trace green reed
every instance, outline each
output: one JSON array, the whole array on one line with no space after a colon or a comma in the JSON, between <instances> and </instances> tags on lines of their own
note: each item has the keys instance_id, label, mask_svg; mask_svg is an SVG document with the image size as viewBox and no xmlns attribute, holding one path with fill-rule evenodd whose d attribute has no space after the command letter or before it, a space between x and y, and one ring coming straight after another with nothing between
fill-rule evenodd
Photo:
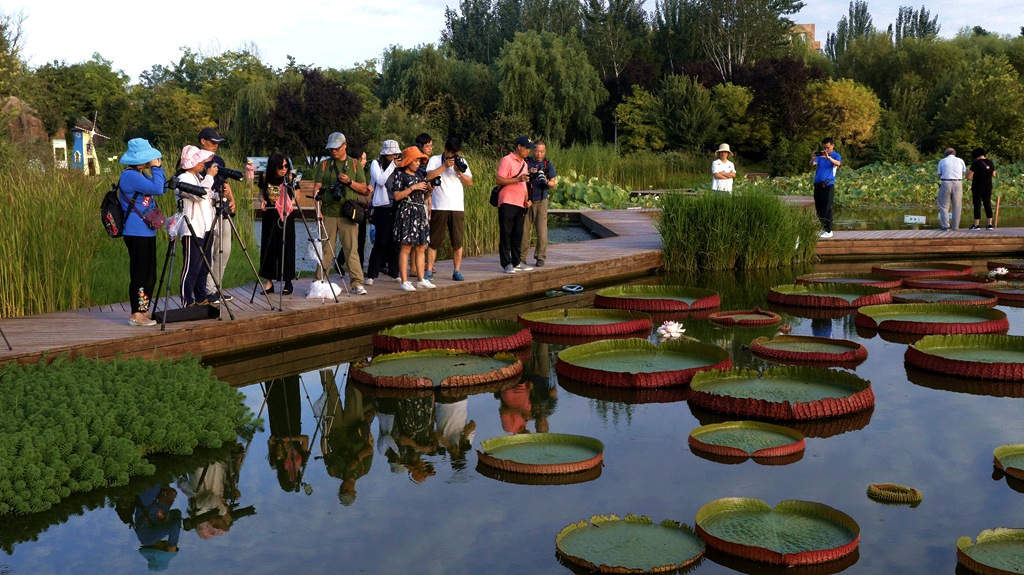
<instances>
[{"instance_id":1,"label":"green reed","mask_svg":"<svg viewBox=\"0 0 1024 575\"><path fill-rule=\"evenodd\" d=\"M773 195L755 192L735 195L704 193L694 196L671 193L664 198L657 228L662 237L665 268L671 271L685 271L772 268L785 267L813 260L819 225L809 210L789 206Z\"/></svg>"}]
</instances>

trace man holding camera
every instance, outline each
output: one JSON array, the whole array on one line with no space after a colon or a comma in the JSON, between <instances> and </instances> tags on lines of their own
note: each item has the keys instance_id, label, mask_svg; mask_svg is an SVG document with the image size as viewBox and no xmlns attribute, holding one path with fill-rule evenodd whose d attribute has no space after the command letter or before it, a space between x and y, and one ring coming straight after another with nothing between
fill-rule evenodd
<instances>
[{"instance_id":1,"label":"man holding camera","mask_svg":"<svg viewBox=\"0 0 1024 575\"><path fill-rule=\"evenodd\" d=\"M442 245L443 235L446 229L452 246L454 271L452 277L456 282L464 279L460 270L463 253L464 227L464 188L472 185L473 179L468 165L460 154L462 145L461 140L455 136L447 140L443 154L431 157L426 166L428 176L442 168L437 176L440 180L440 185L434 188L431 198L432 209L430 213L430 240L427 256L425 279L433 280L433 267L437 254L437 249Z\"/></svg>"},{"instance_id":2,"label":"man holding camera","mask_svg":"<svg viewBox=\"0 0 1024 575\"><path fill-rule=\"evenodd\" d=\"M364 277L358 251L359 221L352 218L352 214L346 213L345 204L349 199L359 204L364 210L369 204L370 189L366 182L365 172L356 160L347 157L347 139L340 131L330 134L326 147L332 158L321 163L319 177L314 186L314 195L320 206L326 231L323 253L324 267L329 274L335 260L336 240L340 239L343 259L350 278L351 292L357 295L365 295ZM323 275L323 270L317 270L317 279L328 280Z\"/></svg>"},{"instance_id":3,"label":"man holding camera","mask_svg":"<svg viewBox=\"0 0 1024 575\"><path fill-rule=\"evenodd\" d=\"M841 155L834 151L834 139L825 137L822 141L822 150L814 152L811 158L811 165L815 167L814 184L814 201L817 214L824 230L818 234L820 238L833 238L832 226L833 220L833 205L835 178L837 170L841 165Z\"/></svg>"},{"instance_id":4,"label":"man holding camera","mask_svg":"<svg viewBox=\"0 0 1024 575\"><path fill-rule=\"evenodd\" d=\"M530 271L534 268L522 264L521 253L525 215L531 204L527 187L527 182L530 178L526 162L534 147L534 142L526 135L517 138L515 142L516 148L500 160L496 174L496 183L499 188L498 196L499 240L499 259L504 273L511 274L521 271Z\"/></svg>"},{"instance_id":5,"label":"man holding camera","mask_svg":"<svg viewBox=\"0 0 1024 575\"><path fill-rule=\"evenodd\" d=\"M527 168L530 176L527 184L529 195L530 204L524 217L521 251L521 256L524 260L528 257L532 230L536 228L537 244L535 252L536 266L540 267L545 265L547 244L547 218L549 190L557 185L557 173L554 166L546 157L546 145L542 140L538 140L534 145L532 156L527 159Z\"/></svg>"},{"instance_id":6,"label":"man holding camera","mask_svg":"<svg viewBox=\"0 0 1024 575\"><path fill-rule=\"evenodd\" d=\"M225 219L233 216L235 209L235 199L224 172L233 172L227 168L223 158L218 155L219 146L224 140L214 128L207 127L201 130L198 136L200 150L213 152L213 157L206 162L204 170L200 173L200 177L204 177L214 164L219 167L214 178L213 192L218 196L214 199L218 219L207 241L211 242L212 261L206 283L206 290L212 299L218 293L216 285L222 285L224 271L231 253L231 223ZM233 298L225 292L222 297L229 301Z\"/></svg>"}]
</instances>

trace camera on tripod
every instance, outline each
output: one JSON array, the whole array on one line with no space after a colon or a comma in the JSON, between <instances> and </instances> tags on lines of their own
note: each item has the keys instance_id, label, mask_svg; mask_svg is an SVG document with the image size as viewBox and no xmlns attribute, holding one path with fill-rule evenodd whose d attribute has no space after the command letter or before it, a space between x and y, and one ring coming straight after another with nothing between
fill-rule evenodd
<instances>
[{"instance_id":1,"label":"camera on tripod","mask_svg":"<svg viewBox=\"0 0 1024 575\"><path fill-rule=\"evenodd\" d=\"M169 189L176 189L182 192L190 194L199 197L204 197L207 193L207 189L201 186L180 181L178 177L174 176L167 181L166 187Z\"/></svg>"}]
</instances>

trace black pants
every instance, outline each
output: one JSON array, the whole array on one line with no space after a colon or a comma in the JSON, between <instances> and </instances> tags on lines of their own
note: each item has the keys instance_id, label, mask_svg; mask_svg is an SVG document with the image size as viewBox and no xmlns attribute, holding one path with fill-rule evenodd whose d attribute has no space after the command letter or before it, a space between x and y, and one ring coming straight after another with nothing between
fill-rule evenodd
<instances>
[{"instance_id":1,"label":"black pants","mask_svg":"<svg viewBox=\"0 0 1024 575\"><path fill-rule=\"evenodd\" d=\"M814 199L816 212L823 228L825 232L832 232L833 216L834 182L816 182L814 185Z\"/></svg>"},{"instance_id":2,"label":"black pants","mask_svg":"<svg viewBox=\"0 0 1024 575\"><path fill-rule=\"evenodd\" d=\"M207 277L209 273L209 268L207 264L212 258L212 242L205 242L203 237L183 236L181 240L183 255L183 265L181 283L181 295L182 305L186 306L192 303L206 300L208 296L206 289Z\"/></svg>"},{"instance_id":3,"label":"black pants","mask_svg":"<svg viewBox=\"0 0 1024 575\"><path fill-rule=\"evenodd\" d=\"M375 238L371 253L366 277L376 279L382 271L386 269L389 276L393 278L399 276L398 256L399 252L399 245L393 240L393 232L395 211L393 207L376 207L372 210L374 214Z\"/></svg>"},{"instance_id":4,"label":"black pants","mask_svg":"<svg viewBox=\"0 0 1024 575\"><path fill-rule=\"evenodd\" d=\"M521 246L526 208L509 204L501 204L498 209L500 239L499 237L499 252L500 264L502 268L511 265L515 266L521 264Z\"/></svg>"},{"instance_id":5,"label":"black pants","mask_svg":"<svg viewBox=\"0 0 1024 575\"><path fill-rule=\"evenodd\" d=\"M992 217L992 213L991 198L992 192L991 188L987 189L980 187L972 187L972 197L974 217L975 220L980 220L981 208L983 204L985 210L986 218L991 219Z\"/></svg>"},{"instance_id":6,"label":"black pants","mask_svg":"<svg viewBox=\"0 0 1024 575\"><path fill-rule=\"evenodd\" d=\"M156 280L156 236L123 236L129 257L129 300L133 314L149 312L150 304L154 291Z\"/></svg>"},{"instance_id":7,"label":"black pants","mask_svg":"<svg viewBox=\"0 0 1024 575\"><path fill-rule=\"evenodd\" d=\"M269 207L263 213L262 218L261 241L261 263L259 273L260 277L272 280L281 280L290 281L295 279L295 262L296 240L295 224L296 212L294 211L287 217L285 222L281 222L277 210ZM283 278L282 275L282 257L283 259Z\"/></svg>"}]
</instances>

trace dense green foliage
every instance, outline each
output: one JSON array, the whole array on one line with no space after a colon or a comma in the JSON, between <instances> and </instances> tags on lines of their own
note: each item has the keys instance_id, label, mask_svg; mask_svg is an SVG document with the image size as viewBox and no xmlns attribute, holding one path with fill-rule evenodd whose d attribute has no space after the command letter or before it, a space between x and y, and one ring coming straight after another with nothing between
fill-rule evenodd
<instances>
[{"instance_id":1,"label":"dense green foliage","mask_svg":"<svg viewBox=\"0 0 1024 575\"><path fill-rule=\"evenodd\" d=\"M214 448L237 438L238 433L257 424L253 415L243 403L241 394L219 381L195 359L155 361L137 359L119 360L108 363L81 358L73 360L58 359L51 364L20 365L9 364L0 369L0 515L35 513L50 508L69 495L109 486L126 485L132 476L153 475L155 466L145 458L153 454L187 455L199 447Z\"/></svg>"},{"instance_id":2,"label":"dense green foliage","mask_svg":"<svg viewBox=\"0 0 1024 575\"><path fill-rule=\"evenodd\" d=\"M811 260L814 256L819 224L812 211L789 206L771 193L753 191L734 195L703 193L697 195L671 194L662 200L662 213L657 222L657 229L663 240L663 259L665 268L670 271L718 270L786 267Z\"/></svg>"}]
</instances>

